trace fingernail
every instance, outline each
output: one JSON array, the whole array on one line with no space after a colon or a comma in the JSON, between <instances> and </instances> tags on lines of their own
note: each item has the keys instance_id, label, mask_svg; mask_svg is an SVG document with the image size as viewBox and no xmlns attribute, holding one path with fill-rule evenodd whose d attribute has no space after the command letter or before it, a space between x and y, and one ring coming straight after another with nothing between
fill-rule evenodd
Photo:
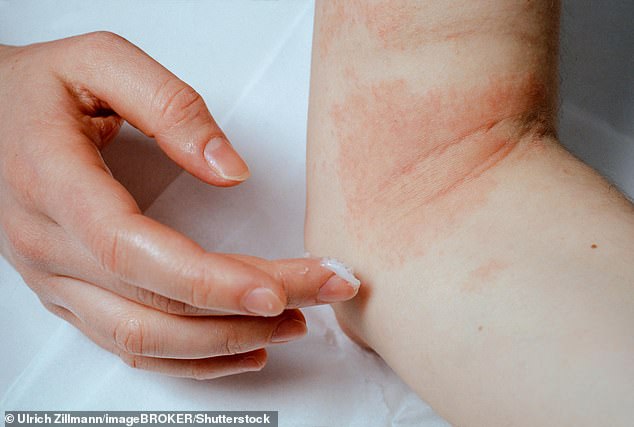
<instances>
[{"instance_id":1,"label":"fingernail","mask_svg":"<svg viewBox=\"0 0 634 427\"><path fill-rule=\"evenodd\" d=\"M204 150L204 156L211 169L221 178L232 181L244 181L251 175L246 164L224 137L215 137L208 142Z\"/></svg>"},{"instance_id":2,"label":"fingernail","mask_svg":"<svg viewBox=\"0 0 634 427\"><path fill-rule=\"evenodd\" d=\"M303 337L307 331L306 324L302 321L295 318L287 318L279 323L271 338L271 342L276 343L280 343L289 341L297 339Z\"/></svg>"},{"instance_id":3,"label":"fingernail","mask_svg":"<svg viewBox=\"0 0 634 427\"><path fill-rule=\"evenodd\" d=\"M318 300L327 303L345 301L350 299L355 296L358 290L358 286L355 286L336 275L332 275L328 280L319 290L318 295Z\"/></svg>"},{"instance_id":4,"label":"fingernail","mask_svg":"<svg viewBox=\"0 0 634 427\"><path fill-rule=\"evenodd\" d=\"M246 295L243 299L242 303L244 308L251 313L262 316L274 316L280 314L284 309L284 305L280 299L269 289L265 288L257 288Z\"/></svg>"}]
</instances>

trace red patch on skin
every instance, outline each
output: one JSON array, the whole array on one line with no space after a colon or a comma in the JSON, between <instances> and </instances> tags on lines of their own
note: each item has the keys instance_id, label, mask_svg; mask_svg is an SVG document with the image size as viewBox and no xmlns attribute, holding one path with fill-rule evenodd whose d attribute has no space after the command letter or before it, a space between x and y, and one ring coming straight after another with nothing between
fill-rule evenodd
<instances>
[{"instance_id":1,"label":"red patch on skin","mask_svg":"<svg viewBox=\"0 0 634 427\"><path fill-rule=\"evenodd\" d=\"M402 0L376 1L360 0L330 0L317 3L316 15L319 26L317 45L319 50L320 58L324 59L334 49L337 39L347 42L351 34L363 29L379 48L395 51L404 51L416 49L425 44L452 41L478 35L510 38L516 37L526 43L534 43L540 35L525 27L526 21L525 14L515 13L514 15L504 8L516 11L517 4L496 5L494 9L485 7L477 3L439 6L437 2ZM528 1L523 7L528 10L542 7ZM504 19L498 18L498 14L507 17ZM552 5L545 11L552 11ZM511 15L518 19L508 19Z\"/></svg>"},{"instance_id":2,"label":"red patch on skin","mask_svg":"<svg viewBox=\"0 0 634 427\"><path fill-rule=\"evenodd\" d=\"M491 260L478 268L474 270L470 273L470 277L477 280L484 281L488 281L498 272L505 269L507 266L507 264L500 261L495 260Z\"/></svg>"},{"instance_id":3,"label":"red patch on skin","mask_svg":"<svg viewBox=\"0 0 634 427\"><path fill-rule=\"evenodd\" d=\"M515 13L516 19L509 19L510 13L506 8L516 12L518 4L496 4L494 10L477 2L454 4L441 4L437 2L431 2L404 0L394 0L369 2L365 0L356 8L363 24L371 35L377 38L384 49L399 51L416 49L425 44L451 41L479 35L511 38L516 37L527 43L534 42L537 38L535 33L525 28L526 15ZM528 2L523 6L528 10L537 6ZM507 19L499 18L500 14Z\"/></svg>"},{"instance_id":4,"label":"red patch on skin","mask_svg":"<svg viewBox=\"0 0 634 427\"><path fill-rule=\"evenodd\" d=\"M318 47L320 56L323 60L331 50L333 42L338 36L345 23L351 15L349 11L347 2L337 1L320 1L316 7L316 11L315 22L319 22L320 26L319 31L316 31L315 45Z\"/></svg>"},{"instance_id":5,"label":"red patch on skin","mask_svg":"<svg viewBox=\"0 0 634 427\"><path fill-rule=\"evenodd\" d=\"M437 4L430 7L423 2L401 1L400 0L375 3L364 3L363 8L359 8L363 23L369 33L379 39L382 48L400 51L412 49L431 42L448 41L473 35L481 31L480 19L462 19L458 21L452 17L433 16ZM432 14L431 20L428 15Z\"/></svg>"},{"instance_id":6,"label":"red patch on skin","mask_svg":"<svg viewBox=\"0 0 634 427\"><path fill-rule=\"evenodd\" d=\"M486 201L487 194L495 185L495 181L481 179L484 174L508 155L522 137L522 124L529 120L529 112L537 111L547 100L545 88L532 76L511 75L490 80L468 89L436 88L417 94L405 80L382 81L367 85L358 82L355 74L348 69L347 76L352 82L350 91L341 103L334 104L330 112L338 144L338 169L346 205L346 226L366 250L380 250L381 254L389 253L392 262L401 263L414 256L421 255L436 235L450 232L458 216L467 215ZM470 185L477 180L479 185Z\"/></svg>"},{"instance_id":7,"label":"red patch on skin","mask_svg":"<svg viewBox=\"0 0 634 427\"><path fill-rule=\"evenodd\" d=\"M476 269L470 272L468 280L462 287L462 290L468 292L477 292L479 291L493 280L498 273L504 270L508 267L508 264L498 260L492 260L485 263Z\"/></svg>"}]
</instances>

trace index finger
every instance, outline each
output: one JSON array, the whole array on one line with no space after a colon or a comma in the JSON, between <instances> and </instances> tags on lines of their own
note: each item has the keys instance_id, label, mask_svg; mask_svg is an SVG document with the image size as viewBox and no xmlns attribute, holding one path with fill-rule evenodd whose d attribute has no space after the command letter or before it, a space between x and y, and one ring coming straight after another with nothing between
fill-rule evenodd
<instances>
[{"instance_id":1,"label":"index finger","mask_svg":"<svg viewBox=\"0 0 634 427\"><path fill-rule=\"evenodd\" d=\"M354 297L358 293L360 282L354 277L343 277L337 274L331 267L332 263L324 261L333 259L315 258L286 259L270 261L246 255L232 254L231 257L258 268L265 272L275 279L284 290L287 298L286 304L287 308L300 308L320 304L346 301Z\"/></svg>"},{"instance_id":2,"label":"index finger","mask_svg":"<svg viewBox=\"0 0 634 427\"><path fill-rule=\"evenodd\" d=\"M57 41L61 47L55 67L57 75L74 92L87 93L105 103L115 112L148 136L155 138L159 146L169 157L186 170L203 181L220 186L236 185L249 177L248 167L232 146L212 116L200 94L136 46L116 34L105 32L98 32Z\"/></svg>"}]
</instances>

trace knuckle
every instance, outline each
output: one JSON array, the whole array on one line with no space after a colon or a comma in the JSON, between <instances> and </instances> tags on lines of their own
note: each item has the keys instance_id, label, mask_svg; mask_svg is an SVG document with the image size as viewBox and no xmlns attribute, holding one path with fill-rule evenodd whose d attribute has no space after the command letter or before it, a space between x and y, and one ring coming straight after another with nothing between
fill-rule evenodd
<instances>
[{"instance_id":1,"label":"knuckle","mask_svg":"<svg viewBox=\"0 0 634 427\"><path fill-rule=\"evenodd\" d=\"M192 305L196 307L207 307L210 293L208 288L203 285L192 285L192 291L190 299Z\"/></svg>"},{"instance_id":2,"label":"knuckle","mask_svg":"<svg viewBox=\"0 0 634 427\"><path fill-rule=\"evenodd\" d=\"M134 355L144 354L145 349L145 345L144 341L146 338L143 326L139 319L133 318L126 318L128 319L123 319L116 324L113 335L116 346L125 352Z\"/></svg>"},{"instance_id":3,"label":"knuckle","mask_svg":"<svg viewBox=\"0 0 634 427\"><path fill-rule=\"evenodd\" d=\"M151 305L152 299L152 292L144 288L140 287L136 287L136 300L143 304L148 306Z\"/></svg>"},{"instance_id":4,"label":"knuckle","mask_svg":"<svg viewBox=\"0 0 634 427\"><path fill-rule=\"evenodd\" d=\"M246 346L236 328L230 325L225 331L223 336L221 340L222 346L221 350L223 354L228 355L238 354L245 352Z\"/></svg>"},{"instance_id":5,"label":"knuckle","mask_svg":"<svg viewBox=\"0 0 634 427\"><path fill-rule=\"evenodd\" d=\"M133 286L119 279L114 282L120 284L119 288L124 290L124 294L129 295L136 301L144 305L169 314L184 315L195 315L205 313L206 311L190 305L178 300L173 299L139 286ZM132 294L128 289L132 288Z\"/></svg>"},{"instance_id":6,"label":"knuckle","mask_svg":"<svg viewBox=\"0 0 634 427\"><path fill-rule=\"evenodd\" d=\"M93 227L94 233L92 237L92 244L93 252L96 257L99 264L103 270L114 275L116 277L123 277L123 275L126 257L123 233L126 232L118 227L98 227Z\"/></svg>"},{"instance_id":7,"label":"knuckle","mask_svg":"<svg viewBox=\"0 0 634 427\"><path fill-rule=\"evenodd\" d=\"M187 376L194 380L203 381L212 379L217 378L222 375L218 372L217 368L211 366L203 360L192 360L188 368L187 372Z\"/></svg>"},{"instance_id":8,"label":"knuckle","mask_svg":"<svg viewBox=\"0 0 634 427\"><path fill-rule=\"evenodd\" d=\"M39 240L33 237L29 231L29 227L26 223L24 227L15 226L14 224L6 224L4 232L12 258L17 262L30 266L43 265L45 258L45 252L39 243Z\"/></svg>"},{"instance_id":9,"label":"knuckle","mask_svg":"<svg viewBox=\"0 0 634 427\"><path fill-rule=\"evenodd\" d=\"M136 299L140 302L145 305L159 310L165 312L169 312L170 304L169 298L149 290L141 287L136 287Z\"/></svg>"},{"instance_id":10,"label":"knuckle","mask_svg":"<svg viewBox=\"0 0 634 427\"><path fill-rule=\"evenodd\" d=\"M206 105L201 95L190 86L174 76L170 76L163 84L156 94L156 104L160 112L163 133L169 130L207 115Z\"/></svg>"},{"instance_id":11,"label":"knuckle","mask_svg":"<svg viewBox=\"0 0 634 427\"><path fill-rule=\"evenodd\" d=\"M170 304L170 299L164 296L154 292L152 292L152 304L151 302L152 307L164 312L168 312L168 311Z\"/></svg>"},{"instance_id":12,"label":"knuckle","mask_svg":"<svg viewBox=\"0 0 634 427\"><path fill-rule=\"evenodd\" d=\"M80 39L83 43L87 43L89 48L100 50L103 49L110 49L120 45L129 43L126 39L122 37L115 33L108 31L98 31L86 34L80 37Z\"/></svg>"},{"instance_id":13,"label":"knuckle","mask_svg":"<svg viewBox=\"0 0 634 427\"><path fill-rule=\"evenodd\" d=\"M127 365L132 368L137 369L145 369L144 358L136 355L123 352L120 352L118 355L121 360Z\"/></svg>"},{"instance_id":14,"label":"knuckle","mask_svg":"<svg viewBox=\"0 0 634 427\"><path fill-rule=\"evenodd\" d=\"M46 301L47 300L40 299L43 305L48 311L67 322L73 324L75 319L75 315L68 309L57 304Z\"/></svg>"},{"instance_id":15,"label":"knuckle","mask_svg":"<svg viewBox=\"0 0 634 427\"><path fill-rule=\"evenodd\" d=\"M166 306L165 311L169 314L183 315L194 314L197 309L193 308L193 306L191 310L187 307L191 307L191 306L180 301L166 298Z\"/></svg>"},{"instance_id":16,"label":"knuckle","mask_svg":"<svg viewBox=\"0 0 634 427\"><path fill-rule=\"evenodd\" d=\"M195 307L204 308L208 308L212 305L213 291L208 281L204 275L196 275L190 279L191 293L190 297L188 302Z\"/></svg>"},{"instance_id":17,"label":"knuckle","mask_svg":"<svg viewBox=\"0 0 634 427\"><path fill-rule=\"evenodd\" d=\"M11 252L14 257L19 260L22 261L29 258L29 254L31 251L31 244L27 240L23 232L15 227L10 225L5 227L4 233L5 235Z\"/></svg>"},{"instance_id":18,"label":"knuckle","mask_svg":"<svg viewBox=\"0 0 634 427\"><path fill-rule=\"evenodd\" d=\"M175 309L173 312L177 314L188 315L196 315L205 314L205 310L201 309L198 308L191 305L176 301L172 301L172 303L178 303L179 308L177 313Z\"/></svg>"},{"instance_id":19,"label":"knuckle","mask_svg":"<svg viewBox=\"0 0 634 427\"><path fill-rule=\"evenodd\" d=\"M188 376L193 379L196 380L202 381L210 378L210 375L208 371L203 368L200 363L196 363L195 361L191 363L189 370L189 374Z\"/></svg>"},{"instance_id":20,"label":"knuckle","mask_svg":"<svg viewBox=\"0 0 634 427\"><path fill-rule=\"evenodd\" d=\"M36 169L37 159L37 155L33 153L16 152L12 153L8 152L1 173L2 178L7 184L15 198L29 205L35 204L36 200L40 199L39 195L42 188L46 188L46 184L40 178Z\"/></svg>"},{"instance_id":21,"label":"knuckle","mask_svg":"<svg viewBox=\"0 0 634 427\"><path fill-rule=\"evenodd\" d=\"M59 291L60 285L59 280L55 277L46 277L28 270L20 272L25 282L29 288L35 292L40 300L44 305L48 303L52 304L55 303L61 307L63 302L65 299L63 293Z\"/></svg>"},{"instance_id":22,"label":"knuckle","mask_svg":"<svg viewBox=\"0 0 634 427\"><path fill-rule=\"evenodd\" d=\"M285 302L287 307L295 304L299 303L289 290L293 290L292 280L289 276L290 272L284 268L279 268L275 274L277 281L282 287L286 296L286 300Z\"/></svg>"}]
</instances>

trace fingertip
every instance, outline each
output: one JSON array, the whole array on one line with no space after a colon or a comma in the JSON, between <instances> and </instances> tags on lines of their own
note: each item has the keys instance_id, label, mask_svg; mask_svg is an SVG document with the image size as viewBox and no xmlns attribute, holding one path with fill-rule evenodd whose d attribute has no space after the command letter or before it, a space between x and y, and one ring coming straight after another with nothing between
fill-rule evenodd
<instances>
[{"instance_id":1,"label":"fingertip","mask_svg":"<svg viewBox=\"0 0 634 427\"><path fill-rule=\"evenodd\" d=\"M351 299L357 295L359 288L359 286L349 282L334 274L326 282L319 290L318 295L318 301L326 303L343 302Z\"/></svg>"},{"instance_id":2,"label":"fingertip","mask_svg":"<svg viewBox=\"0 0 634 427\"><path fill-rule=\"evenodd\" d=\"M355 297L359 290L360 282L354 275L351 269L339 262L330 258L309 258L278 261L278 267L282 273L286 289L293 306L303 306L312 299L312 303L330 303L347 301ZM311 290L315 293L310 294L305 292Z\"/></svg>"},{"instance_id":3,"label":"fingertip","mask_svg":"<svg viewBox=\"0 0 634 427\"><path fill-rule=\"evenodd\" d=\"M220 136L211 139L206 145L203 151L204 158L210 168L220 181L217 185L226 186L236 185L248 179L250 175L250 171L246 163L224 137Z\"/></svg>"},{"instance_id":4,"label":"fingertip","mask_svg":"<svg viewBox=\"0 0 634 427\"><path fill-rule=\"evenodd\" d=\"M335 275L342 279L351 285L355 290L355 294L361 284L360 280L356 277L352 268L340 261L334 258L325 257L321 259L320 264L321 267L335 273Z\"/></svg>"},{"instance_id":5,"label":"fingertip","mask_svg":"<svg viewBox=\"0 0 634 427\"><path fill-rule=\"evenodd\" d=\"M239 362L240 367L245 371L259 371L264 368L267 362L268 356L268 352L264 349L259 349L245 354Z\"/></svg>"},{"instance_id":6,"label":"fingertip","mask_svg":"<svg viewBox=\"0 0 634 427\"><path fill-rule=\"evenodd\" d=\"M279 323L278 323L271 336L270 341L272 343L285 343L305 337L308 331L305 319L302 313L298 310L289 310Z\"/></svg>"}]
</instances>

